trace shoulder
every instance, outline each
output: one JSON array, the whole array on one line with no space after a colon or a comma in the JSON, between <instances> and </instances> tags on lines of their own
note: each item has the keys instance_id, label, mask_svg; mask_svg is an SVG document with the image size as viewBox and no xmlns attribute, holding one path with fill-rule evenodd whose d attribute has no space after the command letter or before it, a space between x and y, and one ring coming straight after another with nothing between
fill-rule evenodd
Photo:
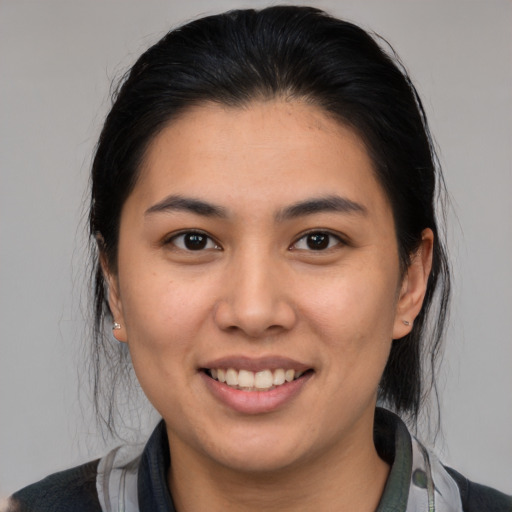
<instances>
[{"instance_id":1,"label":"shoulder","mask_svg":"<svg viewBox=\"0 0 512 512\"><path fill-rule=\"evenodd\" d=\"M15 493L9 500L7 512L67 512L71 510L75 512L101 512L101 507L98 498L96 487L97 468L99 459L68 470L53 474L40 481L26 487Z\"/></svg>"},{"instance_id":2,"label":"shoulder","mask_svg":"<svg viewBox=\"0 0 512 512\"><path fill-rule=\"evenodd\" d=\"M458 485L464 512L479 512L483 511L490 512L512 512L512 497L494 489L483 485L472 482L456 471L447 467L448 472Z\"/></svg>"}]
</instances>

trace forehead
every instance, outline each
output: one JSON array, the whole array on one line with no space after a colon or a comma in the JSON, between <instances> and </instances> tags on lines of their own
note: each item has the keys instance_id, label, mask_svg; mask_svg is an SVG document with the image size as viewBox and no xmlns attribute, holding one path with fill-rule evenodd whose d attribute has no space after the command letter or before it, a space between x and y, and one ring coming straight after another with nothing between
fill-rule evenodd
<instances>
[{"instance_id":1,"label":"forehead","mask_svg":"<svg viewBox=\"0 0 512 512\"><path fill-rule=\"evenodd\" d=\"M269 199L286 204L308 197L325 195L335 192L369 203L386 201L382 189L376 180L373 165L363 142L353 130L327 115L317 107L298 101L273 100L265 102L254 102L243 108L227 107L215 104L206 104L189 109L178 119L168 124L149 145L134 194L144 195L147 201L156 201L165 194L206 195L218 204L238 200L252 203L253 208L259 203L268 203Z\"/></svg>"}]
</instances>

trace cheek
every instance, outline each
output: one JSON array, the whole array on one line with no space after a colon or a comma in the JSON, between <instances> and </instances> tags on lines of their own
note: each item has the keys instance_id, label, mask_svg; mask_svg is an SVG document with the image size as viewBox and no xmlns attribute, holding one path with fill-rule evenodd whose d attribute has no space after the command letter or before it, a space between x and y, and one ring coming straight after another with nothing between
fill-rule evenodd
<instances>
[{"instance_id":1,"label":"cheek","mask_svg":"<svg viewBox=\"0 0 512 512\"><path fill-rule=\"evenodd\" d=\"M211 285L206 279L181 279L175 275L169 275L169 271L161 271L156 264L151 272L144 272L143 268L123 281L120 268L121 294L129 348L136 373L141 381L147 380L148 376L153 379L161 378L189 366L195 341L210 315L211 305L208 299Z\"/></svg>"},{"instance_id":2,"label":"cheek","mask_svg":"<svg viewBox=\"0 0 512 512\"><path fill-rule=\"evenodd\" d=\"M327 277L322 283L311 283L308 294L296 292L295 296L306 298L302 302L302 308L307 311L303 316L311 319L317 329L327 334L331 340L342 339L349 339L358 344L362 340L376 336L391 341L396 307L396 291L398 274L381 269L376 265L369 264L361 267L355 266L348 267Z\"/></svg>"},{"instance_id":3,"label":"cheek","mask_svg":"<svg viewBox=\"0 0 512 512\"><path fill-rule=\"evenodd\" d=\"M304 312L304 318L310 318L310 327L323 345L324 356L321 361L324 369L325 388L333 389L332 400L345 406L358 407L373 400L388 358L392 340L395 311L396 281L392 277L394 272L387 272L385 268L365 265L360 267L353 266L345 272L340 272L335 279L331 278L328 284L324 283L316 294L310 297L308 303L309 313ZM373 268L373 272L368 272L368 268Z\"/></svg>"},{"instance_id":4,"label":"cheek","mask_svg":"<svg viewBox=\"0 0 512 512\"><path fill-rule=\"evenodd\" d=\"M208 315L209 306L206 302L207 294L197 286L184 284L178 279L169 278L159 273L145 274L139 273L137 278L126 282L126 286L121 288L129 349L134 370L143 390L154 407L163 415L168 407L180 411L180 389L189 385L194 373L194 351L197 347L196 341Z\"/></svg>"}]
</instances>

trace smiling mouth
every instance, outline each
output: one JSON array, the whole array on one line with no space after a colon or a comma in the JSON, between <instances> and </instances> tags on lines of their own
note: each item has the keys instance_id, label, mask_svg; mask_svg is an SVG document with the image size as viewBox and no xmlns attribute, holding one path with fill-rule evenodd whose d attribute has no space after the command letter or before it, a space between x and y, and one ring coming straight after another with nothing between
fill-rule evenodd
<instances>
[{"instance_id":1,"label":"smiling mouth","mask_svg":"<svg viewBox=\"0 0 512 512\"><path fill-rule=\"evenodd\" d=\"M314 370L298 371L291 369L279 369L272 370L268 369L256 372L245 370L237 370L233 368L211 368L213 369L202 369L209 377L234 389L245 391L268 391L277 388L300 378L306 374L310 373Z\"/></svg>"}]
</instances>

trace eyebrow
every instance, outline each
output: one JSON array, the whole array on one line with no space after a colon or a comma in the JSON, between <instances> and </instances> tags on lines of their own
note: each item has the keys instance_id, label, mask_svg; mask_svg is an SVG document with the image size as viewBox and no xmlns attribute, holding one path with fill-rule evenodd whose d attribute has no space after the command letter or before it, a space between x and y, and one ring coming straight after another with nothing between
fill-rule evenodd
<instances>
[{"instance_id":1,"label":"eyebrow","mask_svg":"<svg viewBox=\"0 0 512 512\"><path fill-rule=\"evenodd\" d=\"M285 208L276 214L276 220L280 221L287 220L303 216L326 212L349 213L356 213L365 215L368 213L366 207L347 198L336 195L331 195L326 197L314 198L299 202Z\"/></svg>"},{"instance_id":2,"label":"eyebrow","mask_svg":"<svg viewBox=\"0 0 512 512\"><path fill-rule=\"evenodd\" d=\"M275 219L279 222L313 214L326 212L353 213L367 214L367 209L362 205L349 199L336 195L325 196L327 197L314 198L298 202L287 207L281 210L275 215ZM181 211L190 212L201 216L209 217L228 218L227 210L224 207L212 204L202 200L178 195L170 195L146 210L145 215L162 212Z\"/></svg>"},{"instance_id":3,"label":"eyebrow","mask_svg":"<svg viewBox=\"0 0 512 512\"><path fill-rule=\"evenodd\" d=\"M228 216L225 208L220 206L214 205L198 199L185 197L178 195L170 195L146 210L145 215L147 215L159 212L184 211L194 213L201 216L210 217L217 217L224 218Z\"/></svg>"}]
</instances>

